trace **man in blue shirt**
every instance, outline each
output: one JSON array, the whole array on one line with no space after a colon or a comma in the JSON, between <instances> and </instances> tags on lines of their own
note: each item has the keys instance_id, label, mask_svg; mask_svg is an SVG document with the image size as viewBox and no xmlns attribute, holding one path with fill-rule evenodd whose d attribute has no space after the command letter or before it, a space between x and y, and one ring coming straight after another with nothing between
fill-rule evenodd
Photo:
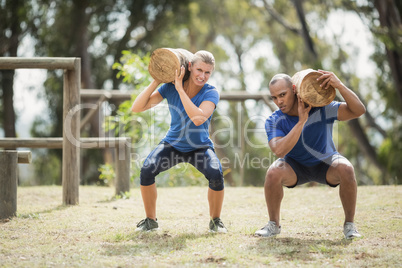
<instances>
[{"instance_id":1,"label":"man in blue shirt","mask_svg":"<svg viewBox=\"0 0 402 268\"><path fill-rule=\"evenodd\" d=\"M132 106L132 112L142 112L155 106L166 98L168 103L171 116L171 125L166 135L161 142L148 156L144 162L140 175L141 193L146 214L146 218L138 223L136 231L148 231L157 230L159 226L156 216L156 204L157 194L155 178L159 173L165 171L182 162L190 163L200 171L209 181L208 197L210 217L209 228L210 232L226 233L227 230L220 218L224 194L224 182L221 164L214 151L214 147L209 135L208 130L212 115L219 100L219 94L215 87L206 83L214 70L215 62L213 55L206 51L198 51L189 63L188 68L190 75L188 79L184 81L185 69L182 65L181 70L176 70L175 82L164 84L157 90L160 82L155 80L142 92L138 95Z\"/></svg>"},{"instance_id":2,"label":"man in blue shirt","mask_svg":"<svg viewBox=\"0 0 402 268\"><path fill-rule=\"evenodd\" d=\"M337 152L332 137L332 128L335 120L347 121L356 118L365 113L365 107L354 92L345 86L333 72L319 70L322 75L317 79L323 88L333 87L337 89L344 99L344 102L333 102L326 106L313 108L305 104L297 94L295 86L289 76L285 74L276 74L270 82L269 87L272 99L279 109L272 114L266 121L266 129L270 148L278 158L270 167L267 172L264 187L265 198L269 216L269 223L254 234L259 236L270 237L281 233L280 216L280 207L283 197L283 186L290 188L312 181L335 187L339 185L340 197L343 207L345 216L344 229L344 234L347 239L361 236L354 225L354 221L357 193L357 185L352 164Z\"/></svg>"}]
</instances>

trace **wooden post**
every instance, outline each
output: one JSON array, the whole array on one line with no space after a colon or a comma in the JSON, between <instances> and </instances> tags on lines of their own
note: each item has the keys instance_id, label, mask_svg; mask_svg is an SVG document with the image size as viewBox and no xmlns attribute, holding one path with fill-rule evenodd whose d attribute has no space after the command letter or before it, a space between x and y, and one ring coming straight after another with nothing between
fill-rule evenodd
<instances>
[{"instance_id":1,"label":"wooden post","mask_svg":"<svg viewBox=\"0 0 402 268\"><path fill-rule=\"evenodd\" d=\"M245 173L246 165L246 158L245 160L246 152L245 131L245 127L243 121L244 121L245 113L245 103L241 102L238 109L240 110L239 114L240 132L240 158L239 156L240 162L240 176L239 186L243 186L244 184Z\"/></svg>"},{"instance_id":2,"label":"wooden post","mask_svg":"<svg viewBox=\"0 0 402 268\"><path fill-rule=\"evenodd\" d=\"M109 97L108 98L105 94L101 94L96 104L88 104L92 106L91 109L85 116L81 121L80 125L80 129L82 129L92 118L98 111L103 103L106 99L110 99L111 94L108 94ZM97 108L93 108L94 105ZM83 107L86 108L88 107Z\"/></svg>"},{"instance_id":3,"label":"wooden post","mask_svg":"<svg viewBox=\"0 0 402 268\"><path fill-rule=\"evenodd\" d=\"M131 163L130 154L130 149L126 142L119 141L119 145L115 147L115 172L116 176L115 181L115 195L121 195L125 193L130 191L130 161Z\"/></svg>"},{"instance_id":4,"label":"wooden post","mask_svg":"<svg viewBox=\"0 0 402 268\"><path fill-rule=\"evenodd\" d=\"M78 204L79 200L78 195L78 191L80 179L80 129L80 94L81 72L81 62L80 58L30 58L8 57L0 57L0 69L18 69L22 68L49 69L64 69L63 104L63 154L62 173L63 195L63 204Z\"/></svg>"},{"instance_id":5,"label":"wooden post","mask_svg":"<svg viewBox=\"0 0 402 268\"><path fill-rule=\"evenodd\" d=\"M31 152L28 151L20 152L13 150L6 151L0 151L0 215L0 219L6 219L12 217L16 215L17 207L17 190L18 178L17 163L31 163Z\"/></svg>"},{"instance_id":6,"label":"wooden post","mask_svg":"<svg viewBox=\"0 0 402 268\"><path fill-rule=\"evenodd\" d=\"M79 203L80 164L80 100L81 62L80 58L75 58L74 67L72 70L65 70L64 75L63 98L63 140L62 163L62 175L63 197L63 204L68 205L75 205Z\"/></svg>"},{"instance_id":7,"label":"wooden post","mask_svg":"<svg viewBox=\"0 0 402 268\"><path fill-rule=\"evenodd\" d=\"M0 219L6 219L12 217L16 215L17 203L17 160L18 158L17 151L13 151L4 151L0 152L0 215Z\"/></svg>"}]
</instances>

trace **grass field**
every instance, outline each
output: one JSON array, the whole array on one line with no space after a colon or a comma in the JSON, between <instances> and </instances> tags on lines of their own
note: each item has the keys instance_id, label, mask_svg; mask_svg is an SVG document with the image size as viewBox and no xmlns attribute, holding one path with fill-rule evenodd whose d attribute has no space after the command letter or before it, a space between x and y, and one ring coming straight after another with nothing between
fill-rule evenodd
<instances>
[{"instance_id":1,"label":"grass field","mask_svg":"<svg viewBox=\"0 0 402 268\"><path fill-rule=\"evenodd\" d=\"M114 189L103 187L80 187L80 204L76 206L61 206L62 188L57 186L46 187L18 187L18 216L0 223L0 267L169 267L173 266L218 267L272 267L402 267L402 186L359 186L356 223L363 238L352 241L344 241L342 232L343 212L338 195L338 190L323 186L307 188L286 189L281 214L282 233L275 238L260 238L252 236L255 231L265 225L268 219L262 188L226 188L222 219L229 230L228 234L208 234L208 220L207 187L173 188L159 188L157 210L161 231L149 233L134 233L136 223L144 217L144 213L139 189L132 189L129 199L112 199Z\"/></svg>"}]
</instances>

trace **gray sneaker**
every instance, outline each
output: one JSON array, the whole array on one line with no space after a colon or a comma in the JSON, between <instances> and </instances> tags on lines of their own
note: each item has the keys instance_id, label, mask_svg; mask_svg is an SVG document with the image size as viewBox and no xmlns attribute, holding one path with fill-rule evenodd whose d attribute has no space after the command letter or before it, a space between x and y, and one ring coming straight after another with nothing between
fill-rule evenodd
<instances>
[{"instance_id":1,"label":"gray sneaker","mask_svg":"<svg viewBox=\"0 0 402 268\"><path fill-rule=\"evenodd\" d=\"M226 233L228 232L226 228L220 218L214 218L216 219L211 219L209 223L209 232L216 233Z\"/></svg>"},{"instance_id":2,"label":"gray sneaker","mask_svg":"<svg viewBox=\"0 0 402 268\"><path fill-rule=\"evenodd\" d=\"M344 228L343 232L345 236L346 239L349 239L358 238L362 236L358 231L356 227L353 222L347 222L344 224Z\"/></svg>"},{"instance_id":3,"label":"gray sneaker","mask_svg":"<svg viewBox=\"0 0 402 268\"><path fill-rule=\"evenodd\" d=\"M255 234L256 236L271 237L278 235L281 231L281 226L278 227L274 221L269 221L267 225L266 225L262 228L261 229L256 231Z\"/></svg>"},{"instance_id":4,"label":"gray sneaker","mask_svg":"<svg viewBox=\"0 0 402 268\"><path fill-rule=\"evenodd\" d=\"M155 220L148 218L142 220L137 224L137 228L135 230L136 232L140 231L145 232L154 231L159 229L157 219Z\"/></svg>"}]
</instances>

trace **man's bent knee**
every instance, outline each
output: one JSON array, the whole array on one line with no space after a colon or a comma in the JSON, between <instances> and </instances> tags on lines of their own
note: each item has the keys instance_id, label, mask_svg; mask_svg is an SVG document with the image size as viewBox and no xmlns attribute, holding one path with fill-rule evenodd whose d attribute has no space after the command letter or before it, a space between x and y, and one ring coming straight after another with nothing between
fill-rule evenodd
<instances>
[{"instance_id":1,"label":"man's bent knee","mask_svg":"<svg viewBox=\"0 0 402 268\"><path fill-rule=\"evenodd\" d=\"M331 165L330 170L330 175L329 179L327 176L327 179L328 183L336 185L336 184L349 183L356 183L355 174L353 165L349 162L341 162L343 163L338 163L335 165Z\"/></svg>"},{"instance_id":2,"label":"man's bent knee","mask_svg":"<svg viewBox=\"0 0 402 268\"><path fill-rule=\"evenodd\" d=\"M271 166L268 170L266 174L266 178L265 179L266 183L271 183L280 182L281 180L281 172L280 168L273 166Z\"/></svg>"},{"instance_id":3,"label":"man's bent knee","mask_svg":"<svg viewBox=\"0 0 402 268\"><path fill-rule=\"evenodd\" d=\"M290 165L286 163L283 159L278 159L270 166L266 174L265 185L267 186L277 184L279 183L287 187L296 185L297 181L297 179L296 175Z\"/></svg>"},{"instance_id":4,"label":"man's bent knee","mask_svg":"<svg viewBox=\"0 0 402 268\"><path fill-rule=\"evenodd\" d=\"M353 184L356 180L355 179L355 174L353 166L350 164L342 164L337 167L340 177L340 182L349 182L347 183L353 182Z\"/></svg>"}]
</instances>

